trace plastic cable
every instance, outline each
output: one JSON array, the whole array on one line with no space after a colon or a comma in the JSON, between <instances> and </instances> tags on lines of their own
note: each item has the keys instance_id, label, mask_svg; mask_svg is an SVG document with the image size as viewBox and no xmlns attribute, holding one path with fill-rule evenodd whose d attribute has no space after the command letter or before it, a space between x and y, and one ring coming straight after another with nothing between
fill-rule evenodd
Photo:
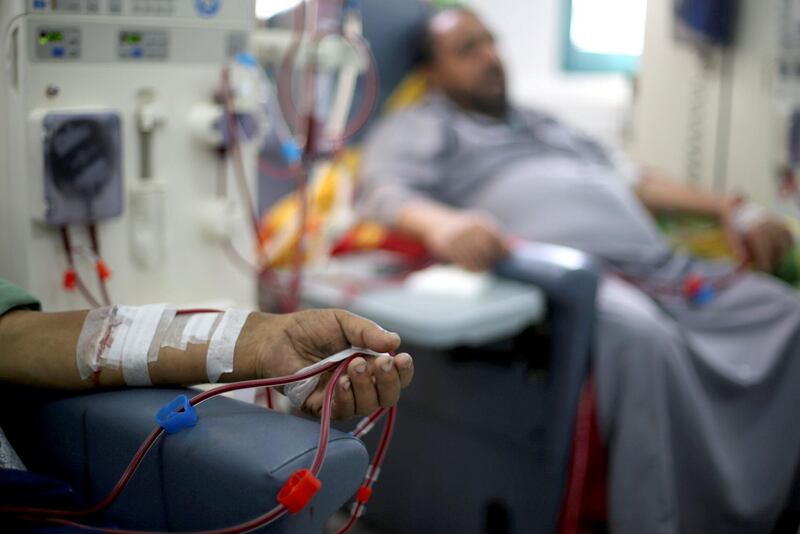
<instances>
[{"instance_id":1,"label":"plastic cable","mask_svg":"<svg viewBox=\"0 0 800 534\"><path fill-rule=\"evenodd\" d=\"M366 485L362 485L357 491L355 499L357 503L365 504L368 502L372 494L372 489Z\"/></svg>"},{"instance_id":2,"label":"plastic cable","mask_svg":"<svg viewBox=\"0 0 800 534\"><path fill-rule=\"evenodd\" d=\"M352 431L352 435L359 437L367 434L374 428L375 424L374 422L370 422L369 418L365 418L362 422L358 424L356 428Z\"/></svg>"},{"instance_id":3,"label":"plastic cable","mask_svg":"<svg viewBox=\"0 0 800 534\"><path fill-rule=\"evenodd\" d=\"M370 485L375 483L379 477L382 468L370 465L364 479L365 484L369 484Z\"/></svg>"},{"instance_id":4,"label":"plastic cable","mask_svg":"<svg viewBox=\"0 0 800 534\"><path fill-rule=\"evenodd\" d=\"M356 501L351 504L350 511L351 514L356 520L364 515L366 508L364 504Z\"/></svg>"},{"instance_id":5,"label":"plastic cable","mask_svg":"<svg viewBox=\"0 0 800 534\"><path fill-rule=\"evenodd\" d=\"M303 381L287 385L284 389L284 393L295 408L300 408L319 383L319 376L314 376ZM299 370L296 374L301 372L312 371L328 363L342 361L356 354L362 354L376 356L388 355L388 353L380 353L368 349L357 347L351 347L328 357L312 365Z\"/></svg>"},{"instance_id":6,"label":"plastic cable","mask_svg":"<svg viewBox=\"0 0 800 534\"><path fill-rule=\"evenodd\" d=\"M223 373L233 372L234 348L242 328L251 311L238 309L230 309L225 312L220 321L210 340L207 353L207 375L210 383L216 383Z\"/></svg>"}]
</instances>

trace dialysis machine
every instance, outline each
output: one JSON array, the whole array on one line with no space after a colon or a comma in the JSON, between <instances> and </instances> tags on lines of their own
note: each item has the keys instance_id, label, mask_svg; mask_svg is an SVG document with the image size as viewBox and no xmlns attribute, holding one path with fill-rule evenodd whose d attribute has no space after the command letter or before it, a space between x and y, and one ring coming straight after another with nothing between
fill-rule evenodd
<instances>
[{"instance_id":1,"label":"dialysis machine","mask_svg":"<svg viewBox=\"0 0 800 534\"><path fill-rule=\"evenodd\" d=\"M223 67L231 65L245 76L230 78L235 105L245 107L250 91L247 69L258 69L254 62L232 60L245 51L255 22L253 1L246 0L8 0L0 4L0 275L35 294L49 311L88 307L82 289L102 303L105 280L113 302L131 304L168 301L177 304L256 307L255 279L248 263L254 255L254 231L245 194L241 196L223 157L226 132L221 86ZM252 186L255 177L257 143L241 143L244 178Z\"/></svg>"}]
</instances>

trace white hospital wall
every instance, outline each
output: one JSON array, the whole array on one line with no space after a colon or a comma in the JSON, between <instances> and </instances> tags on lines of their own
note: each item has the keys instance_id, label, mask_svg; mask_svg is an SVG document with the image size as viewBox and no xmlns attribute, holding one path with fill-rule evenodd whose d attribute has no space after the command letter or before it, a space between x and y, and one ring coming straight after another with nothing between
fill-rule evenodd
<instances>
[{"instance_id":1,"label":"white hospital wall","mask_svg":"<svg viewBox=\"0 0 800 534\"><path fill-rule=\"evenodd\" d=\"M698 183L719 190L742 192L764 205L775 206L775 180L776 156L783 141L777 114L779 105L775 97L774 79L778 26L778 0L742 0L736 44L728 53L729 69L723 74L724 55L718 52L713 55L710 69L702 74L698 55L686 45L675 42L671 11L673 0L650 0L648 4L647 31L641 71L640 92L634 115L634 139L632 147L635 156L644 163L667 172L676 177L689 180L692 152L698 160ZM694 97L698 92L706 96L703 100Z\"/></svg>"},{"instance_id":2,"label":"white hospital wall","mask_svg":"<svg viewBox=\"0 0 800 534\"><path fill-rule=\"evenodd\" d=\"M563 0L470 0L469 4L483 17L497 36L508 71L511 94L515 102L543 109L611 143L618 144L629 112L631 90L629 81L622 75L606 74L598 75L565 73L561 69L561 54L563 19Z\"/></svg>"}]
</instances>

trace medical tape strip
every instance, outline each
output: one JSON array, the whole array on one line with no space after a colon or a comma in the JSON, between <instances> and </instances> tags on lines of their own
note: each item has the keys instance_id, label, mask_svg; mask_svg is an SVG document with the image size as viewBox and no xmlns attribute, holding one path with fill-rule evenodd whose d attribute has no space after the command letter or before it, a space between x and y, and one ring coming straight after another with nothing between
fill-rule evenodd
<instances>
[{"instance_id":1,"label":"medical tape strip","mask_svg":"<svg viewBox=\"0 0 800 534\"><path fill-rule=\"evenodd\" d=\"M207 375L210 383L216 383L223 374L233 371L235 345L244 324L251 311L238 309L229 309L224 313L209 342L207 353Z\"/></svg>"},{"instance_id":2,"label":"medical tape strip","mask_svg":"<svg viewBox=\"0 0 800 534\"><path fill-rule=\"evenodd\" d=\"M131 317L131 323L125 339L121 357L123 379L128 386L147 386L152 385L148 365L148 354L156 333L159 324L166 309L166 304L161 303L136 307L120 307L119 314L124 317Z\"/></svg>"},{"instance_id":3,"label":"medical tape strip","mask_svg":"<svg viewBox=\"0 0 800 534\"><path fill-rule=\"evenodd\" d=\"M186 325L181 336L180 342L184 347L189 343L196 344L207 343L212 332L212 328L220 317L221 314L207 313L198 314L192 315Z\"/></svg>"},{"instance_id":4,"label":"medical tape strip","mask_svg":"<svg viewBox=\"0 0 800 534\"><path fill-rule=\"evenodd\" d=\"M174 306L167 305L158 324L152 343L150 345L147 358L147 361L152 363L158 360L159 352L163 341L167 335L169 330L169 327L175 318L177 310Z\"/></svg>"},{"instance_id":5,"label":"medical tape strip","mask_svg":"<svg viewBox=\"0 0 800 534\"><path fill-rule=\"evenodd\" d=\"M99 367L109 367L117 370L121 365L122 359L122 354L125 342L132 320L132 313L123 311L132 308L125 306L115 306L113 315L109 320L108 328L101 343L98 362Z\"/></svg>"},{"instance_id":6,"label":"medical tape strip","mask_svg":"<svg viewBox=\"0 0 800 534\"><path fill-rule=\"evenodd\" d=\"M363 436L369 433L375 426L375 422L368 422L370 418L364 418L356 427L352 432L353 435L358 436Z\"/></svg>"},{"instance_id":7,"label":"medical tape strip","mask_svg":"<svg viewBox=\"0 0 800 534\"><path fill-rule=\"evenodd\" d=\"M160 347L161 348L169 347L185 351L187 347L186 343L181 342L184 329L191 317L191 315L177 315L170 324L164 337L161 342Z\"/></svg>"},{"instance_id":8,"label":"medical tape strip","mask_svg":"<svg viewBox=\"0 0 800 534\"><path fill-rule=\"evenodd\" d=\"M108 332L111 321L116 311L116 307L104 307L91 310L87 315L79 337L76 352L76 361L79 374L83 381L99 370L100 366L99 360L101 351L101 344Z\"/></svg>"},{"instance_id":9,"label":"medical tape strip","mask_svg":"<svg viewBox=\"0 0 800 534\"><path fill-rule=\"evenodd\" d=\"M300 408L317 386L320 377L317 375L299 382L289 384L284 387L284 394L295 408ZM362 354L376 356L388 355L388 353L379 353L369 349L353 347L339 352L320 361L312 365L299 370L295 374L318 369L328 363L333 362L340 362L356 354Z\"/></svg>"}]
</instances>

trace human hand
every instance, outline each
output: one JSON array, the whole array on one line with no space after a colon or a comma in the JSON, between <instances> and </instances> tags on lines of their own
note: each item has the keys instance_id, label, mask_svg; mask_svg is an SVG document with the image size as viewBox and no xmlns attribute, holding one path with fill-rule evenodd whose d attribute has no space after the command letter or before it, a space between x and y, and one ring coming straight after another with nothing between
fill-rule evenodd
<instances>
[{"instance_id":1,"label":"human hand","mask_svg":"<svg viewBox=\"0 0 800 534\"><path fill-rule=\"evenodd\" d=\"M498 261L507 255L509 251L507 240L500 230L490 219L479 214L467 212L454 212L440 219L439 223L429 228L425 236L425 243L431 253L441 259L457 264L471 271L484 271L490 269Z\"/></svg>"},{"instance_id":2,"label":"human hand","mask_svg":"<svg viewBox=\"0 0 800 534\"><path fill-rule=\"evenodd\" d=\"M290 314L278 315L254 313L248 317L236 346L235 356L238 363L239 357L252 377L270 377L290 375L335 353L352 346L367 348L379 352L391 352L401 344L399 336L382 329L373 322L341 310L308 310ZM408 386L413 376L413 360L407 353L395 356L357 357L351 361L345 374L341 377L335 391L332 417L341 419L368 414L379 407L390 407L398 402L401 389ZM301 408L307 413L317 416L321 413L325 387L331 376L330 372L321 376L319 384Z\"/></svg>"},{"instance_id":3,"label":"human hand","mask_svg":"<svg viewBox=\"0 0 800 534\"><path fill-rule=\"evenodd\" d=\"M727 203L722 214L722 221L728 242L735 256L741 259L748 258L757 269L768 272L774 272L780 265L783 259L793 245L793 238L791 233L783 222L769 215L766 211L751 204L744 203L740 200L736 199Z\"/></svg>"}]
</instances>

